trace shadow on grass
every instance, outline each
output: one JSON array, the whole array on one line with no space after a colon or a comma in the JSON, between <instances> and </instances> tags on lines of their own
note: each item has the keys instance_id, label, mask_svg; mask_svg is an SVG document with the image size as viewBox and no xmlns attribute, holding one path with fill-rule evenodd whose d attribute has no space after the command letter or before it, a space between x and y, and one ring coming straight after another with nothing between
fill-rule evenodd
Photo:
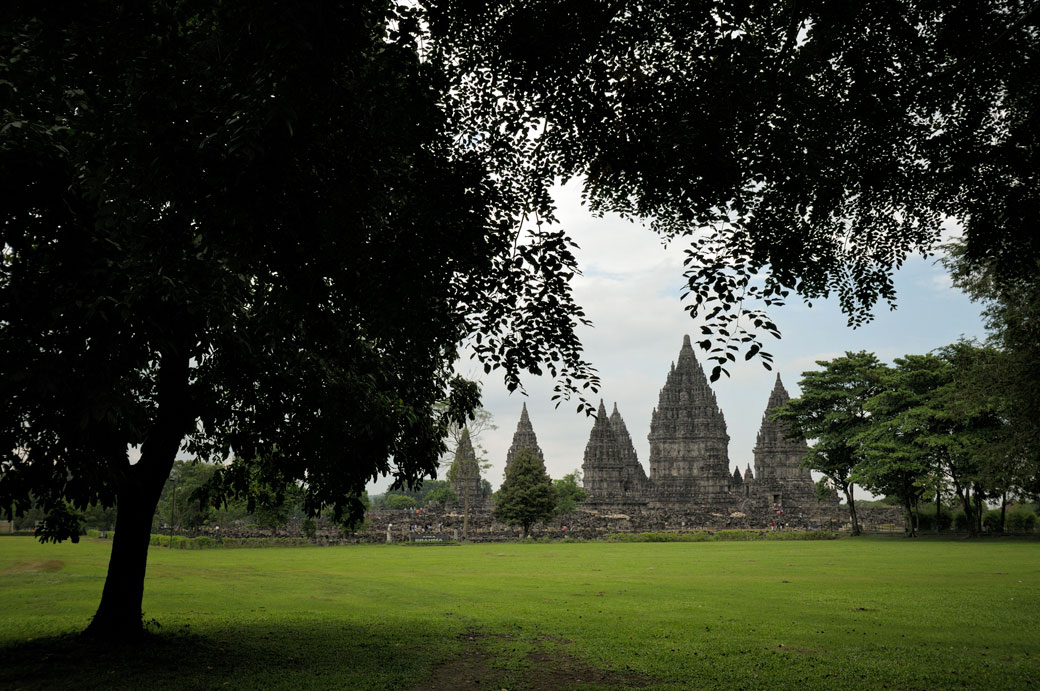
<instances>
[{"instance_id":1,"label":"shadow on grass","mask_svg":"<svg viewBox=\"0 0 1040 691\"><path fill-rule=\"evenodd\" d=\"M395 689L413 687L428 676L432 666L459 653L458 628L445 626L440 630L417 631L405 625L364 627L336 622L318 621L289 625L212 627L203 633L182 631L150 633L133 646L107 647L89 643L73 635L40 639L0 648L0 689L207 689L211 688L374 689Z\"/></svg>"},{"instance_id":2,"label":"shadow on grass","mask_svg":"<svg viewBox=\"0 0 1040 691\"><path fill-rule=\"evenodd\" d=\"M543 691L573 688L641 688L652 685L655 680L637 674L596 669L571 654L569 641L545 635L523 636L487 633L446 624L437 629L420 631L409 625L377 623L369 627L326 621L313 621L295 625L235 626L198 633L184 631L149 633L134 645L107 648L72 635L44 638L0 648L0 688L7 689L306 689L408 689L415 691L516 688Z\"/></svg>"}]
</instances>

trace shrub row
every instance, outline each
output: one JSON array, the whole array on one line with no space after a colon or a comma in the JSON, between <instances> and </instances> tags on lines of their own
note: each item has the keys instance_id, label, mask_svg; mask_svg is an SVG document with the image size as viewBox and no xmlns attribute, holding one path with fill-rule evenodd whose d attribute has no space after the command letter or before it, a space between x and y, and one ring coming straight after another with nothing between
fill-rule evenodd
<instances>
[{"instance_id":1,"label":"shrub row","mask_svg":"<svg viewBox=\"0 0 1040 691\"><path fill-rule=\"evenodd\" d=\"M604 540L610 542L697 542L720 541L775 540L828 540L841 538L842 534L831 531L766 531L744 530L721 530L713 533L703 531L684 533L662 532L614 533L604 536Z\"/></svg>"},{"instance_id":2,"label":"shrub row","mask_svg":"<svg viewBox=\"0 0 1040 691\"><path fill-rule=\"evenodd\" d=\"M312 545L309 539L300 537L262 537L226 538L216 539L205 536L195 537L186 537L174 535L172 539L172 547L176 549L242 548L287 547ZM150 544L155 546L171 547L171 539L169 535L151 534Z\"/></svg>"},{"instance_id":3,"label":"shrub row","mask_svg":"<svg viewBox=\"0 0 1040 691\"><path fill-rule=\"evenodd\" d=\"M1035 532L1037 524L1037 516L1033 511L1021 508L1007 510L1005 518L1005 532L1010 533L1026 534ZM1000 509L995 509L983 513L983 526L991 532L1000 532ZM966 531L968 527L967 516L963 510L958 510L953 515L953 525L957 531Z\"/></svg>"}]
</instances>

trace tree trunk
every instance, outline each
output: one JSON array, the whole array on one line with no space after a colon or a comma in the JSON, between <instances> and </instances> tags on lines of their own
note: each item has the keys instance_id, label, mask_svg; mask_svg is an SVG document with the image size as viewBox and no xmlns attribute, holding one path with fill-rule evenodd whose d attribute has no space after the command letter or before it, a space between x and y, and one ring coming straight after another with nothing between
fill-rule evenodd
<instances>
[{"instance_id":1,"label":"tree trunk","mask_svg":"<svg viewBox=\"0 0 1040 691\"><path fill-rule=\"evenodd\" d=\"M976 527L976 534L981 534L983 526L983 502L976 485L974 493L975 517L977 522Z\"/></svg>"},{"instance_id":2,"label":"tree trunk","mask_svg":"<svg viewBox=\"0 0 1040 691\"><path fill-rule=\"evenodd\" d=\"M973 512L971 503L970 492L966 493L955 481L955 492L962 502L966 516L966 521L969 533L969 537L977 537Z\"/></svg>"},{"instance_id":3,"label":"tree trunk","mask_svg":"<svg viewBox=\"0 0 1040 691\"><path fill-rule=\"evenodd\" d=\"M851 483L842 483L842 488L847 500L849 510L853 536L857 536L861 535L861 531L856 511L853 495L854 491Z\"/></svg>"},{"instance_id":4,"label":"tree trunk","mask_svg":"<svg viewBox=\"0 0 1040 691\"><path fill-rule=\"evenodd\" d=\"M936 533L940 532L941 528L941 487L937 483L936 490L936 506L935 529Z\"/></svg>"},{"instance_id":5,"label":"tree trunk","mask_svg":"<svg viewBox=\"0 0 1040 691\"><path fill-rule=\"evenodd\" d=\"M128 477L124 488L118 495L116 526L108 570L100 604L94 617L86 632L87 636L113 642L132 642L142 631L142 604L144 581L152 520L162 489L162 481L145 482L138 478ZM133 467L128 475L145 475ZM168 476L173 460L171 455L166 472Z\"/></svg>"},{"instance_id":6,"label":"tree trunk","mask_svg":"<svg viewBox=\"0 0 1040 691\"><path fill-rule=\"evenodd\" d=\"M143 628L142 615L142 600L152 519L165 482L170 474L177 451L191 421L188 415L188 381L189 369L187 357L164 353L160 367L158 393L158 413L143 445L141 457L136 464L124 468L117 496L117 519L108 571L99 608L83 635L109 643L132 643L139 640Z\"/></svg>"},{"instance_id":7,"label":"tree trunk","mask_svg":"<svg viewBox=\"0 0 1040 691\"><path fill-rule=\"evenodd\" d=\"M1007 490L1005 490L1001 496L1000 531L1002 534L1006 532L1006 517L1007 495Z\"/></svg>"},{"instance_id":8,"label":"tree trunk","mask_svg":"<svg viewBox=\"0 0 1040 691\"><path fill-rule=\"evenodd\" d=\"M909 498L904 499L904 507L906 511L906 536L912 538L917 536L914 521L913 505Z\"/></svg>"}]
</instances>

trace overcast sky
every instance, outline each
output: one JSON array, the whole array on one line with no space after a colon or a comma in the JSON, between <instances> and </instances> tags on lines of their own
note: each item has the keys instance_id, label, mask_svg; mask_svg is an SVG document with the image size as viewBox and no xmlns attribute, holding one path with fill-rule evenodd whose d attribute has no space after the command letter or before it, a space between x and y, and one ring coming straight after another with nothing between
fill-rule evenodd
<instances>
[{"instance_id":1,"label":"overcast sky","mask_svg":"<svg viewBox=\"0 0 1040 691\"><path fill-rule=\"evenodd\" d=\"M598 369L602 384L600 394L609 410L616 400L642 464L649 475L647 438L651 415L672 362L677 358L684 334L698 335L698 323L690 319L681 300L683 247L680 242L668 250L650 229L613 217L595 218L581 205L579 187L573 183L556 191L561 224L581 248L575 251L583 274L574 280L575 297L595 326L579 332L588 360ZM898 309L893 312L881 305L872 323L852 331L834 300L814 302L812 309L797 300L769 312L784 335L779 342L768 337L766 347L774 356L774 372L766 371L757 359L745 363L741 357L713 387L728 425L730 469L753 463L752 448L777 371L791 396L797 396L800 373L817 367L814 362L857 350L871 350L885 362L909 353L924 353L964 337L983 337L980 309L952 286L945 270L932 259L914 258L897 275ZM575 404L564 403L557 410L551 400L553 382L545 377L524 379L528 396L508 393L497 374L485 375L476 361L462 360L457 367L462 374L483 381L483 406L492 413L497 429L485 432L481 441L491 465L485 476L497 490L502 481L505 458L524 401L545 457L548 473L555 479L581 466L593 419L575 413ZM385 481L370 486L369 493L382 492L389 483ZM703 351L695 347L695 354L704 366Z\"/></svg>"}]
</instances>

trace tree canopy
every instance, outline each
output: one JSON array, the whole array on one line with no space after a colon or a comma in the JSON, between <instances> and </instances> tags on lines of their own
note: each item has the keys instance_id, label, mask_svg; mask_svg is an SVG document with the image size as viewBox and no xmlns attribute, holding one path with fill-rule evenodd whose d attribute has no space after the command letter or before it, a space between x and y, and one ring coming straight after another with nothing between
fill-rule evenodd
<instances>
[{"instance_id":1,"label":"tree canopy","mask_svg":"<svg viewBox=\"0 0 1040 691\"><path fill-rule=\"evenodd\" d=\"M804 372L798 384L802 395L789 401L774 412L773 417L788 424L792 436L815 440L805 457L805 465L829 478L845 496L849 509L853 534L859 534L860 530L855 507L854 492L855 472L865 456L860 436L869 429L870 422L867 402L882 391L881 378L885 368L873 353L859 351L827 361L816 361L823 369Z\"/></svg>"},{"instance_id":2,"label":"tree canopy","mask_svg":"<svg viewBox=\"0 0 1040 691\"><path fill-rule=\"evenodd\" d=\"M501 167L524 172L516 187L539 220L553 217L546 189L558 178L580 178L591 209L648 219L664 238L684 242L691 313L707 318L703 343L720 368L736 356L725 344L744 345L747 358L762 352L761 335L778 331L762 308L781 303L792 291L808 301L835 293L853 326L868 320L877 299L896 303L892 274L912 252L930 253L947 218L964 225L970 262L989 261L1002 276L1036 273L1038 242L1034 227L1040 200L1036 108L1040 100L1038 5L1028 0L986 0L970 3L901 2L883 3L682 1L523 2L500 0L478 3L428 1L432 51L444 64L454 87L447 105L457 136L468 136Z\"/></svg>"},{"instance_id":3,"label":"tree canopy","mask_svg":"<svg viewBox=\"0 0 1040 691\"><path fill-rule=\"evenodd\" d=\"M504 483L495 495L496 505L494 511L494 519L508 524L521 526L525 538L529 534L530 526L537 522L551 519L555 514L557 503L556 488L546 472L544 462L535 454L527 448L521 448L507 469Z\"/></svg>"},{"instance_id":4,"label":"tree canopy","mask_svg":"<svg viewBox=\"0 0 1040 691\"><path fill-rule=\"evenodd\" d=\"M587 493L582 486L581 482L582 476L580 470L575 470L552 482L556 492L557 500L555 511L556 515L561 516L572 514L579 504L587 499Z\"/></svg>"},{"instance_id":5,"label":"tree canopy","mask_svg":"<svg viewBox=\"0 0 1040 691\"><path fill-rule=\"evenodd\" d=\"M452 375L459 344L472 335L505 339L493 362L514 382L523 370L559 373L562 395L596 378L582 360L573 328L581 317L566 282L575 262L561 231L517 235L519 213L480 157L456 149L438 99L444 76L419 56L414 11L386 3L216 3L172 0L133 4L98 2L73 7L11 1L0 11L1 183L5 191L0 272L0 455L0 505L18 514L34 499L49 512L42 536L61 540L77 529L66 508L118 504L119 515L106 591L90 629L102 635L132 636L140 627L140 598L151 515L179 448L221 464L218 481L223 491L239 494L303 487L309 514L329 506L338 518L360 515L365 482L386 473L405 486L435 472L449 422L461 424L479 403L476 387Z\"/></svg>"}]
</instances>

